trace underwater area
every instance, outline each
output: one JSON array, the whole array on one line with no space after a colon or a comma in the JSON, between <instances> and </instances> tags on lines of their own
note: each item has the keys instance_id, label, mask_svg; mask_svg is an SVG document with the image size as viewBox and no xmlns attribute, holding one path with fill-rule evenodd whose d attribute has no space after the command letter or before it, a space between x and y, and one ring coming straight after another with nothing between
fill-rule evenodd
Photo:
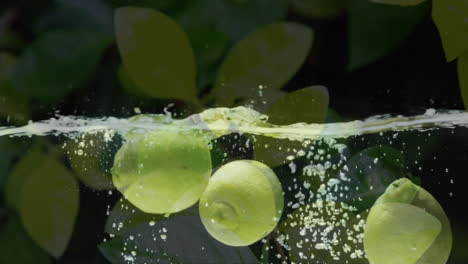
<instances>
[{"instance_id":1,"label":"underwater area","mask_svg":"<svg viewBox=\"0 0 468 264\"><path fill-rule=\"evenodd\" d=\"M0 263L34 264L279 263L356 264L461 264L468 263L468 218L465 211L468 162L468 47L467 4L459 0L159 0L46 0L34 2L6 0L0 3Z\"/></svg>"}]
</instances>

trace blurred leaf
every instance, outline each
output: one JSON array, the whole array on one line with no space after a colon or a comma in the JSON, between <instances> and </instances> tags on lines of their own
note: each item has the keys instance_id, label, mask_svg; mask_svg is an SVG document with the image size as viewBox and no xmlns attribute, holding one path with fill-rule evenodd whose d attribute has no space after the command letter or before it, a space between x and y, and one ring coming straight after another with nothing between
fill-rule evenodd
<instances>
[{"instance_id":1,"label":"blurred leaf","mask_svg":"<svg viewBox=\"0 0 468 264\"><path fill-rule=\"evenodd\" d=\"M86 83L96 68L104 50L110 43L110 38L105 35L98 33L79 31L58 31L44 34L29 46L22 55L18 63L13 80L13 86L22 94L43 102L54 102L61 99L73 90Z\"/></svg>"},{"instance_id":2,"label":"blurred leaf","mask_svg":"<svg viewBox=\"0 0 468 264\"><path fill-rule=\"evenodd\" d=\"M314 86L307 87L287 94L269 105L268 105L266 113L269 117L268 121L273 124L278 125L288 125L303 122L311 124L314 123L323 123L327 114L329 99L328 89L324 86L316 85Z\"/></svg>"},{"instance_id":3,"label":"blurred leaf","mask_svg":"<svg viewBox=\"0 0 468 264\"><path fill-rule=\"evenodd\" d=\"M333 18L343 13L346 9L349 0L292 0L292 6L295 12L301 15L306 17L322 19Z\"/></svg>"},{"instance_id":4,"label":"blurred leaf","mask_svg":"<svg viewBox=\"0 0 468 264\"><path fill-rule=\"evenodd\" d=\"M149 96L167 99L179 99L193 102L192 101L196 100L195 75L196 73L194 57L187 35L182 30L172 19L157 11L143 8L128 7L118 8L115 14L115 29L119 48L125 68L133 81Z\"/></svg>"},{"instance_id":5,"label":"blurred leaf","mask_svg":"<svg viewBox=\"0 0 468 264\"><path fill-rule=\"evenodd\" d=\"M175 9L179 9L189 1L190 0L160 0L156 1L152 0L104 0L109 3L114 7L116 8L126 6L143 7L148 8L157 9L164 12L172 11Z\"/></svg>"},{"instance_id":6,"label":"blurred leaf","mask_svg":"<svg viewBox=\"0 0 468 264\"><path fill-rule=\"evenodd\" d=\"M13 160L21 154L24 150L23 145L19 143L16 139L4 137L0 137L0 153L2 153L2 159L0 159L0 192L7 191L7 189L4 189L4 184L6 184L8 178L7 177L8 174L12 165Z\"/></svg>"},{"instance_id":7,"label":"blurred leaf","mask_svg":"<svg viewBox=\"0 0 468 264\"><path fill-rule=\"evenodd\" d=\"M140 210L132 204L122 197L114 206L107 219L105 228L105 232L114 236L120 236L128 234L132 232L134 228L144 224L148 225L151 222L157 222L162 220L166 220L169 216L167 216L156 214L152 214L146 213ZM171 215L174 216L178 216L182 215L189 216L198 215L198 211L196 207L191 207L178 213Z\"/></svg>"},{"instance_id":8,"label":"blurred leaf","mask_svg":"<svg viewBox=\"0 0 468 264\"><path fill-rule=\"evenodd\" d=\"M119 139L112 141L107 141L105 133L99 132L100 133L84 134L63 144L63 148L70 162L71 167L75 172L79 179L87 186L96 190L104 190L113 189L112 178L110 171L113 164L113 157L121 145L121 140Z\"/></svg>"},{"instance_id":9,"label":"blurred leaf","mask_svg":"<svg viewBox=\"0 0 468 264\"><path fill-rule=\"evenodd\" d=\"M316 263L339 264L345 263L362 264L368 263L364 255L363 245L364 219L360 216L356 217L353 211L349 207L344 204L334 202L318 201L317 202L304 205L288 215L286 220L279 226L279 230L285 234L283 239L289 247L289 257L293 263Z\"/></svg>"},{"instance_id":10,"label":"blurred leaf","mask_svg":"<svg viewBox=\"0 0 468 264\"><path fill-rule=\"evenodd\" d=\"M111 170L115 154L122 144L122 139L117 136L112 137L112 140L108 140L106 132L98 132L96 133L86 133L68 141L63 144L63 148L70 162L71 167L81 181L87 186L96 190L104 190L113 189Z\"/></svg>"},{"instance_id":11,"label":"blurred leaf","mask_svg":"<svg viewBox=\"0 0 468 264\"><path fill-rule=\"evenodd\" d=\"M111 240L100 245L99 248L103 255L113 264L125 264L129 262L136 264L173 263L258 263L258 261L248 247L233 247L227 246L217 241L208 234L201 222L199 216L175 216L150 225L146 223L136 227L132 232L124 236L118 236Z\"/></svg>"},{"instance_id":12,"label":"blurred leaf","mask_svg":"<svg viewBox=\"0 0 468 264\"><path fill-rule=\"evenodd\" d=\"M11 50L18 51L22 49L24 45L25 44L23 39L19 34L19 32L11 31L6 31L1 33L0 36L0 49L3 50Z\"/></svg>"},{"instance_id":13,"label":"blurred leaf","mask_svg":"<svg viewBox=\"0 0 468 264\"><path fill-rule=\"evenodd\" d=\"M6 117L7 123L12 122L16 124L24 124L30 120L30 109L27 100L22 96L15 90L9 86L6 85L2 87L0 83L0 116Z\"/></svg>"},{"instance_id":14,"label":"blurred leaf","mask_svg":"<svg viewBox=\"0 0 468 264\"><path fill-rule=\"evenodd\" d=\"M11 86L11 79L17 63L17 59L14 55L7 53L0 53L0 116L4 116L7 117L8 124L11 118L15 122L24 123L29 120L29 115L30 111L29 108L28 103L25 98L18 94Z\"/></svg>"},{"instance_id":15,"label":"blurred leaf","mask_svg":"<svg viewBox=\"0 0 468 264\"><path fill-rule=\"evenodd\" d=\"M327 88L323 86L311 86L287 94L267 106L266 114L269 116L268 122L277 125L288 125L303 122L310 124L320 124L324 122L327 114L329 100L329 96ZM256 137L254 156L256 160L261 161L272 167L274 167L291 162L292 159L285 159L289 156L296 153L290 153L294 150L299 151L306 148L303 143L298 141L280 140L268 137Z\"/></svg>"},{"instance_id":16,"label":"blurred leaf","mask_svg":"<svg viewBox=\"0 0 468 264\"><path fill-rule=\"evenodd\" d=\"M17 63L17 59L15 55L8 53L4 52L0 52L0 88L3 83L8 82L9 82L11 78Z\"/></svg>"},{"instance_id":17,"label":"blurred leaf","mask_svg":"<svg viewBox=\"0 0 468 264\"><path fill-rule=\"evenodd\" d=\"M287 14L288 0L277 0L273 1L269 0L219 0L215 1L207 0L191 0L189 4L177 13L176 20L187 30L193 27L197 28L201 26L210 25L214 26L216 30L225 34L229 38L231 42L236 42L243 38L248 34L260 27L273 23L285 20Z\"/></svg>"},{"instance_id":18,"label":"blurred leaf","mask_svg":"<svg viewBox=\"0 0 468 264\"><path fill-rule=\"evenodd\" d=\"M195 28L187 32L194 52L197 69L198 88L202 89L209 84L212 83L215 77L217 67L229 44L229 41L225 35L225 34L218 31L212 26L205 26L203 27Z\"/></svg>"},{"instance_id":19,"label":"blurred leaf","mask_svg":"<svg viewBox=\"0 0 468 264\"><path fill-rule=\"evenodd\" d=\"M228 44L228 40L224 34L215 30L214 28L210 27L201 27L189 32L189 38L192 44L196 60L197 68L199 72L203 72L210 67L216 64L221 58L223 56Z\"/></svg>"},{"instance_id":20,"label":"blurred leaf","mask_svg":"<svg viewBox=\"0 0 468 264\"><path fill-rule=\"evenodd\" d=\"M112 9L102 0L82 0L78 1L72 0L56 0L56 8L51 11L36 22L35 29L39 33L51 30L70 29L79 29L99 32L111 34L113 32Z\"/></svg>"},{"instance_id":21,"label":"blurred leaf","mask_svg":"<svg viewBox=\"0 0 468 264\"><path fill-rule=\"evenodd\" d=\"M467 108L468 110L468 52L462 55L462 56L458 58L457 64L458 68L458 74L459 84L463 101L466 110Z\"/></svg>"},{"instance_id":22,"label":"blurred leaf","mask_svg":"<svg viewBox=\"0 0 468 264\"><path fill-rule=\"evenodd\" d=\"M468 25L466 22L468 18L468 0L433 0L432 7L432 17L439 31L446 56L447 61L451 61L464 53L468 48Z\"/></svg>"},{"instance_id":23,"label":"blurred leaf","mask_svg":"<svg viewBox=\"0 0 468 264\"><path fill-rule=\"evenodd\" d=\"M396 180L405 176L404 169L404 158L400 151L390 147L384 146L375 146L366 149L356 154L350 159L346 165L346 169L340 171L341 176L336 178L341 178L341 188L347 189L344 199L346 202L355 206L361 211L370 208L378 197L383 193L389 184ZM342 189L337 192L344 192Z\"/></svg>"},{"instance_id":24,"label":"blurred leaf","mask_svg":"<svg viewBox=\"0 0 468 264\"><path fill-rule=\"evenodd\" d=\"M9 208L17 210L19 206L19 201L21 193L22 188L24 183L34 169L37 168L38 164L41 164L44 156L44 154L39 145L35 145L26 152L20 160L16 163L14 168L11 171L7 179L5 195L6 195L6 202Z\"/></svg>"},{"instance_id":25,"label":"blurred leaf","mask_svg":"<svg viewBox=\"0 0 468 264\"><path fill-rule=\"evenodd\" d=\"M255 93L259 93L259 87L264 87L263 92L267 93L269 89L275 90L280 89L290 80L299 69L305 60L312 44L312 31L307 27L299 24L291 23L280 23L266 26L252 33L238 43L229 53L220 68L214 88L212 92L222 105L227 106L231 106L236 99L243 99L253 97Z\"/></svg>"},{"instance_id":26,"label":"blurred leaf","mask_svg":"<svg viewBox=\"0 0 468 264\"><path fill-rule=\"evenodd\" d=\"M428 13L428 4L411 7L392 6L372 3L367 0L353 0L350 4L350 19L349 24L350 44L348 68L354 70L377 60L386 55L391 51L399 47L404 40L413 32L416 26Z\"/></svg>"},{"instance_id":27,"label":"blurred leaf","mask_svg":"<svg viewBox=\"0 0 468 264\"><path fill-rule=\"evenodd\" d=\"M0 263L29 264L47 264L51 263L49 256L32 241L21 225L19 219L11 217L7 221L5 225L0 228Z\"/></svg>"},{"instance_id":28,"label":"blurred leaf","mask_svg":"<svg viewBox=\"0 0 468 264\"><path fill-rule=\"evenodd\" d=\"M417 5L427 0L370 0L371 2L385 4L395 5L406 6L410 6Z\"/></svg>"},{"instance_id":29,"label":"blurred leaf","mask_svg":"<svg viewBox=\"0 0 468 264\"><path fill-rule=\"evenodd\" d=\"M35 163L33 168L30 169L26 178L21 188L20 187L18 206L22 222L26 230L34 241L43 249L56 258L60 257L66 249L71 237L78 212L79 202L79 187L74 177L69 170L51 156L46 156L42 154L43 158L39 163Z\"/></svg>"},{"instance_id":30,"label":"blurred leaf","mask_svg":"<svg viewBox=\"0 0 468 264\"><path fill-rule=\"evenodd\" d=\"M338 113L334 110L330 108L328 108L327 112L327 116L325 122L326 123L335 123L351 121L351 120L345 118Z\"/></svg>"},{"instance_id":31,"label":"blurred leaf","mask_svg":"<svg viewBox=\"0 0 468 264\"><path fill-rule=\"evenodd\" d=\"M142 97L146 97L144 93L140 87L136 85L129 75L127 70L124 64L120 64L118 69L117 72L119 82L121 87L128 93L137 96Z\"/></svg>"}]
</instances>

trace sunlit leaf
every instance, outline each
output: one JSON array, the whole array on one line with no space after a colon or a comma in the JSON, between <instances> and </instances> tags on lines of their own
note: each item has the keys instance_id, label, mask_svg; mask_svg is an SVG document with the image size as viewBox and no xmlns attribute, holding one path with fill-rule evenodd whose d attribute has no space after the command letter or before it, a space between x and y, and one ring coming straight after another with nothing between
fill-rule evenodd
<instances>
[{"instance_id":1,"label":"sunlit leaf","mask_svg":"<svg viewBox=\"0 0 468 264\"><path fill-rule=\"evenodd\" d=\"M143 8L131 7L123 7L118 9L115 14L115 28L119 50L127 72L136 85L138 85L145 94L152 97L170 99L179 99L189 101L194 101L196 97L195 78L196 73L194 56L187 36L180 26L167 16L155 10Z\"/></svg>"},{"instance_id":2,"label":"sunlit leaf","mask_svg":"<svg viewBox=\"0 0 468 264\"><path fill-rule=\"evenodd\" d=\"M248 247L233 247L227 246L217 241L209 235L203 226L199 216L174 216L164 220L149 224L145 223L134 228L131 232L113 239L100 245L99 248L105 257L113 264L125 264L129 261L135 264L149 264L165 262L174 263L258 263L258 261Z\"/></svg>"},{"instance_id":3,"label":"sunlit leaf","mask_svg":"<svg viewBox=\"0 0 468 264\"><path fill-rule=\"evenodd\" d=\"M298 123L319 124L324 122L326 118L329 100L329 96L327 88L322 86L310 86L285 95L269 105L268 104L266 113L269 117L268 122L277 125L288 125ZM255 159L263 162L270 166L275 167L291 161L293 159L285 159L289 156L295 154L293 150L298 151L304 149L303 142L279 140L267 137L256 137L255 148Z\"/></svg>"},{"instance_id":4,"label":"sunlit leaf","mask_svg":"<svg viewBox=\"0 0 468 264\"><path fill-rule=\"evenodd\" d=\"M212 94L218 99L220 104L228 106L232 105L236 99L244 99L253 97L263 86L263 92L268 92L268 89L281 89L294 75L304 62L311 47L312 43L312 31L307 27L299 24L291 23L280 23L269 25L259 29L249 35L234 46L225 59L219 71Z\"/></svg>"},{"instance_id":5,"label":"sunlit leaf","mask_svg":"<svg viewBox=\"0 0 468 264\"><path fill-rule=\"evenodd\" d=\"M28 171L28 175L19 191L18 207L22 222L26 230L34 241L51 255L57 258L61 256L66 248L71 237L78 211L79 203L79 194L78 185L74 177L66 167L52 157L42 154L43 158L39 163L35 163L33 168Z\"/></svg>"},{"instance_id":6,"label":"sunlit leaf","mask_svg":"<svg viewBox=\"0 0 468 264\"><path fill-rule=\"evenodd\" d=\"M460 58L459 56L457 64L458 68L458 76L460 89L463 101L466 109L468 109L468 53L464 53Z\"/></svg>"},{"instance_id":7,"label":"sunlit leaf","mask_svg":"<svg viewBox=\"0 0 468 264\"><path fill-rule=\"evenodd\" d=\"M5 224L2 221L2 225L0 228L0 263L30 264L47 264L51 263L50 259L47 253L37 246L31 239L21 225L20 220L15 217L10 217Z\"/></svg>"},{"instance_id":8,"label":"sunlit leaf","mask_svg":"<svg viewBox=\"0 0 468 264\"><path fill-rule=\"evenodd\" d=\"M189 29L195 27L210 25L214 26L216 30L225 34L230 39L231 43L236 42L243 38L248 34L260 27L273 23L285 20L287 14L288 4L288 0L277 0L273 1L269 0L219 0L215 1L207 0L190 0L187 5L182 8L176 15L176 19L184 28Z\"/></svg>"},{"instance_id":9,"label":"sunlit leaf","mask_svg":"<svg viewBox=\"0 0 468 264\"><path fill-rule=\"evenodd\" d=\"M106 35L100 33L96 33L80 31L61 31L59 32L52 32L44 34L27 48L20 58L14 75L13 86L21 94L43 102L54 102L61 99L67 94L83 85L88 81L95 69L101 57L104 50L110 43L110 38Z\"/></svg>"},{"instance_id":10,"label":"sunlit leaf","mask_svg":"<svg viewBox=\"0 0 468 264\"><path fill-rule=\"evenodd\" d=\"M350 6L350 16L349 26L350 42L348 67L351 71L373 62L388 54L391 51L399 47L404 40L412 33L417 25L428 13L428 4L410 7L395 6L372 3L367 0L352 0Z\"/></svg>"},{"instance_id":11,"label":"sunlit leaf","mask_svg":"<svg viewBox=\"0 0 468 264\"><path fill-rule=\"evenodd\" d=\"M410 6L417 5L427 0L370 0L371 2L385 4L395 5L406 6Z\"/></svg>"},{"instance_id":12,"label":"sunlit leaf","mask_svg":"<svg viewBox=\"0 0 468 264\"><path fill-rule=\"evenodd\" d=\"M439 31L441 37L447 60L447 61L451 61L464 53L468 48L468 25L466 22L468 18L468 0L433 0L432 7L432 17Z\"/></svg>"},{"instance_id":13,"label":"sunlit leaf","mask_svg":"<svg viewBox=\"0 0 468 264\"><path fill-rule=\"evenodd\" d=\"M313 18L325 19L329 18L333 18L341 14L345 11L348 4L349 0L292 0L292 6L295 12L303 16Z\"/></svg>"}]
</instances>

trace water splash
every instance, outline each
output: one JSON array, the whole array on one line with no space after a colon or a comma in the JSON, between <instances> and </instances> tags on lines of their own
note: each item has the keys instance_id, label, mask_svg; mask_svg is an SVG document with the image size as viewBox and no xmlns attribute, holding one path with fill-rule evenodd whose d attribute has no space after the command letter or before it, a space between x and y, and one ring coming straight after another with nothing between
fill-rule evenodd
<instances>
[{"instance_id":1,"label":"water splash","mask_svg":"<svg viewBox=\"0 0 468 264\"><path fill-rule=\"evenodd\" d=\"M280 126L268 123L268 117L248 108L242 107L234 108L213 108L180 120L172 119L170 115L141 115L130 119L113 117L95 118L90 118L75 116L59 116L46 120L33 122L21 127L0 127L0 136L30 136L63 135L72 137L84 133L109 130L124 135L131 130L140 130L145 131L158 129L181 130L190 130L197 129L213 131L217 136L233 133L243 133L267 136L282 139L299 140L325 138L341 138L388 131L400 131L411 130L424 131L443 128L468 127L468 112L452 110L437 111L429 108L424 114L409 117L384 115L375 116L362 120L338 123L316 124L299 123L290 125Z\"/></svg>"}]
</instances>

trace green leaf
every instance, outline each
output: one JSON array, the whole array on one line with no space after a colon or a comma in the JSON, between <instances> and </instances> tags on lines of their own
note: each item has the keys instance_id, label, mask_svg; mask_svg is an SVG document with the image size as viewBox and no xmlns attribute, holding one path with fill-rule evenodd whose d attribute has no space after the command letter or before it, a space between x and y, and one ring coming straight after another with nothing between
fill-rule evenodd
<instances>
[{"instance_id":1,"label":"green leaf","mask_svg":"<svg viewBox=\"0 0 468 264\"><path fill-rule=\"evenodd\" d=\"M104 50L110 43L110 38L106 35L100 33L96 33L81 31L58 31L44 34L27 48L19 60L13 79L13 87L22 94L36 100L43 102L56 102L75 89L83 85L88 81L95 69L101 57Z\"/></svg>"},{"instance_id":2,"label":"green leaf","mask_svg":"<svg viewBox=\"0 0 468 264\"><path fill-rule=\"evenodd\" d=\"M311 124L312 123L323 123L326 118L329 101L328 89L324 86L317 85L313 86L307 87L287 94L277 100L269 105L268 105L266 114L269 116L268 122L277 125L288 125L303 122Z\"/></svg>"},{"instance_id":3,"label":"green leaf","mask_svg":"<svg viewBox=\"0 0 468 264\"><path fill-rule=\"evenodd\" d=\"M4 52L0 52L0 85L1 85L6 82L9 82L11 78L17 63L17 59L15 55L8 53Z\"/></svg>"},{"instance_id":4,"label":"green leaf","mask_svg":"<svg viewBox=\"0 0 468 264\"><path fill-rule=\"evenodd\" d=\"M5 195L6 195L6 202L9 208L17 210L19 207L19 201L21 193L22 188L24 183L34 169L40 164L41 164L44 157L44 154L40 147L41 146L36 145L29 149L20 160L16 163L14 168L11 171L7 179Z\"/></svg>"},{"instance_id":5,"label":"green leaf","mask_svg":"<svg viewBox=\"0 0 468 264\"><path fill-rule=\"evenodd\" d=\"M327 19L336 17L340 15L345 11L348 4L349 0L292 0L292 6L295 12L303 16L313 18L323 19Z\"/></svg>"},{"instance_id":6,"label":"green leaf","mask_svg":"<svg viewBox=\"0 0 468 264\"><path fill-rule=\"evenodd\" d=\"M10 217L7 221L0 229L0 263L30 264L47 264L51 263L48 254L41 249L35 244L24 230L19 220L15 217Z\"/></svg>"},{"instance_id":7,"label":"green leaf","mask_svg":"<svg viewBox=\"0 0 468 264\"><path fill-rule=\"evenodd\" d=\"M420 4L427 0L370 0L371 2L385 4L393 5L408 6L412 6Z\"/></svg>"},{"instance_id":8,"label":"green leaf","mask_svg":"<svg viewBox=\"0 0 468 264\"><path fill-rule=\"evenodd\" d=\"M312 31L307 27L303 25L292 23L279 23L265 26L250 34L247 37L236 44L227 56L220 69L212 93L217 98L219 103L230 107L236 99L245 99L253 97L259 91L259 87L264 87L263 92L267 93L269 89L274 90L281 89L294 75L299 69L305 60L312 44Z\"/></svg>"},{"instance_id":9,"label":"green leaf","mask_svg":"<svg viewBox=\"0 0 468 264\"><path fill-rule=\"evenodd\" d=\"M468 0L433 0L432 7L432 17L439 31L446 56L447 61L451 61L464 53L468 48L468 25L466 21L468 17Z\"/></svg>"},{"instance_id":10,"label":"green leaf","mask_svg":"<svg viewBox=\"0 0 468 264\"><path fill-rule=\"evenodd\" d=\"M126 70L129 75L145 94L152 97L168 99L178 99L193 102L196 98L196 81L195 77L196 73L194 56L187 35L182 30L172 19L157 11L149 9L132 7L121 7L115 13L115 30L119 49Z\"/></svg>"},{"instance_id":11,"label":"green leaf","mask_svg":"<svg viewBox=\"0 0 468 264\"><path fill-rule=\"evenodd\" d=\"M113 264L125 264L129 262L136 264L150 264L163 262L178 263L258 263L258 261L248 247L233 247L227 246L217 241L208 234L201 222L199 216L176 216L151 224L146 223L136 227L128 235L118 236L111 240L100 245L99 248L102 254Z\"/></svg>"},{"instance_id":12,"label":"green leaf","mask_svg":"<svg viewBox=\"0 0 468 264\"><path fill-rule=\"evenodd\" d=\"M377 60L386 55L391 51L399 47L404 40L413 32L416 26L428 13L428 4L410 7L391 6L372 3L367 0L352 0L350 8L350 16L349 27L350 41L348 69L354 70Z\"/></svg>"},{"instance_id":13,"label":"green leaf","mask_svg":"<svg viewBox=\"0 0 468 264\"><path fill-rule=\"evenodd\" d=\"M459 57L457 63L459 84L463 101L465 108L468 109L468 53L466 53Z\"/></svg>"},{"instance_id":14,"label":"green leaf","mask_svg":"<svg viewBox=\"0 0 468 264\"><path fill-rule=\"evenodd\" d=\"M218 31L212 27L200 27L188 32L190 41L192 43L192 47L194 51L198 73L205 71L209 68L215 65L219 62L225 51L229 43L227 38L224 33Z\"/></svg>"},{"instance_id":15,"label":"green leaf","mask_svg":"<svg viewBox=\"0 0 468 264\"><path fill-rule=\"evenodd\" d=\"M194 52L197 69L197 78L198 88L202 90L214 80L216 73L217 67L226 51L229 44L229 40L225 34L216 30L213 26L203 26L198 28L194 28L187 32Z\"/></svg>"},{"instance_id":16,"label":"green leaf","mask_svg":"<svg viewBox=\"0 0 468 264\"><path fill-rule=\"evenodd\" d=\"M110 171L115 154L121 145L121 139L110 141L106 138L103 132L88 134L83 134L63 144L64 151L67 155L71 167L81 181L87 186L96 190L102 190L113 189L112 178Z\"/></svg>"},{"instance_id":17,"label":"green leaf","mask_svg":"<svg viewBox=\"0 0 468 264\"><path fill-rule=\"evenodd\" d=\"M17 93L11 86L11 79L17 63L17 59L14 55L7 53L0 52L0 116L6 117L8 124L11 119L14 123L24 123L29 120L29 116L30 110L27 102L25 98Z\"/></svg>"},{"instance_id":18,"label":"green leaf","mask_svg":"<svg viewBox=\"0 0 468 264\"><path fill-rule=\"evenodd\" d=\"M231 42L237 42L256 29L263 26L285 20L288 8L288 0L277 0L273 1L269 0L219 0L215 1L207 0L191 0L185 7L176 14L176 20L186 29L190 32L190 28L209 25L214 26L216 30L225 34L229 38Z\"/></svg>"},{"instance_id":19,"label":"green leaf","mask_svg":"<svg viewBox=\"0 0 468 264\"><path fill-rule=\"evenodd\" d=\"M18 140L13 138L1 137L0 140L0 153L2 153L2 159L0 159L0 192L7 192L8 189L4 189L4 185L7 181L8 172L9 173L14 159L21 155L24 150L24 146Z\"/></svg>"},{"instance_id":20,"label":"green leaf","mask_svg":"<svg viewBox=\"0 0 468 264\"><path fill-rule=\"evenodd\" d=\"M125 235L131 233L133 229L141 225L147 225L152 222L157 222L162 220L166 220L169 216L154 214L145 213L123 198L121 198L114 206L107 219L105 227L105 232L114 236L120 236ZM191 207L178 213L171 215L174 216L178 216L183 215L187 216L194 215L198 215L198 209L194 207Z\"/></svg>"},{"instance_id":21,"label":"green leaf","mask_svg":"<svg viewBox=\"0 0 468 264\"><path fill-rule=\"evenodd\" d=\"M269 116L268 122L277 125L288 125L303 122L311 124L315 123L319 124L324 122L326 118L329 100L329 96L327 88L323 86L311 86L287 94L267 106L266 114ZM256 160L263 162L270 166L275 167L292 161L285 158L291 155L295 154L290 152L294 149L299 150L304 149L302 142L296 141L288 141L275 139L268 137L256 137L254 155Z\"/></svg>"},{"instance_id":22,"label":"green leaf","mask_svg":"<svg viewBox=\"0 0 468 264\"><path fill-rule=\"evenodd\" d=\"M56 258L60 257L66 249L71 237L78 212L79 202L79 187L74 177L66 167L52 157L43 154L44 158L31 169L20 190L18 203L19 211L23 225L33 240L42 248Z\"/></svg>"}]
</instances>

